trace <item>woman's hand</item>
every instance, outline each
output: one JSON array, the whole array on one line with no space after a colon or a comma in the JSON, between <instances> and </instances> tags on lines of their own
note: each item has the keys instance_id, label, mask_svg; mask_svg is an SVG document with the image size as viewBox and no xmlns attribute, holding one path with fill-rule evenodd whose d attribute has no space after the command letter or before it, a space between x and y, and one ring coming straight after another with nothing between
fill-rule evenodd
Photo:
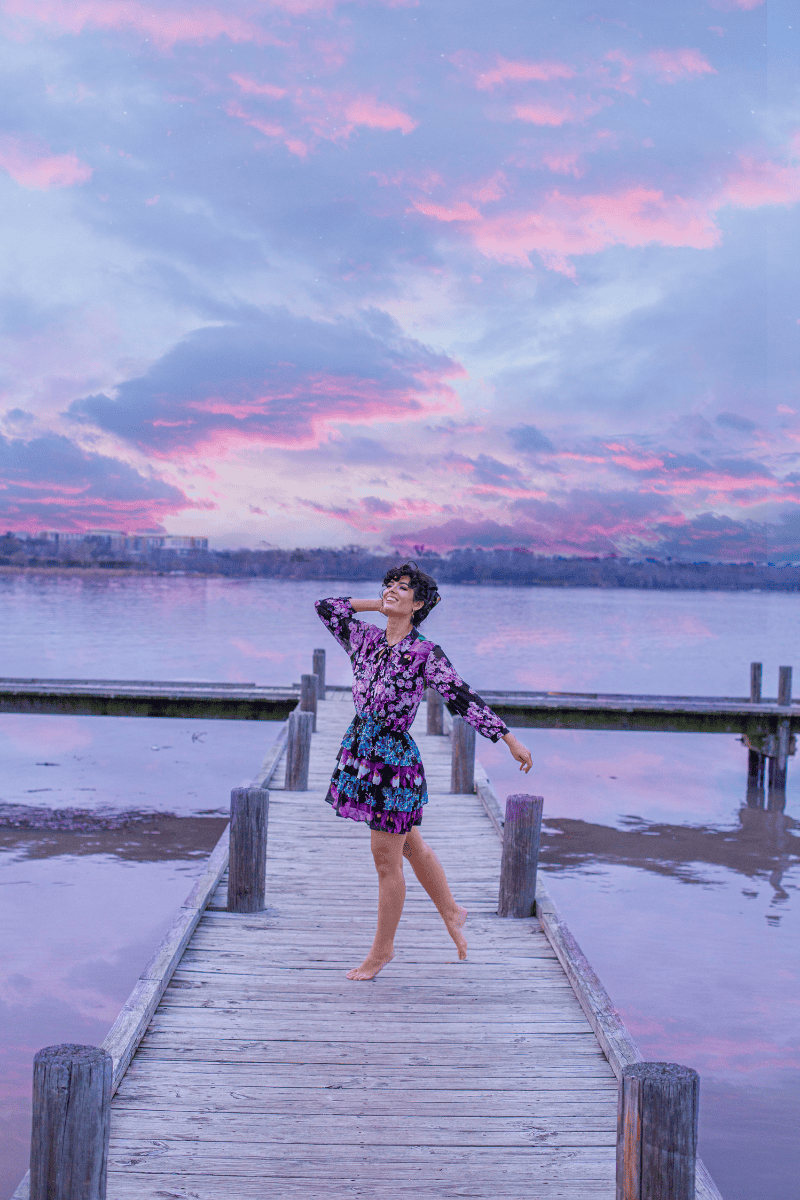
<instances>
[{"instance_id":1,"label":"woman's hand","mask_svg":"<svg viewBox=\"0 0 800 1200\"><path fill-rule=\"evenodd\" d=\"M514 759L520 763L520 771L527 774L530 770L532 766L532 757L530 752L513 734L509 732L503 738L509 749Z\"/></svg>"}]
</instances>

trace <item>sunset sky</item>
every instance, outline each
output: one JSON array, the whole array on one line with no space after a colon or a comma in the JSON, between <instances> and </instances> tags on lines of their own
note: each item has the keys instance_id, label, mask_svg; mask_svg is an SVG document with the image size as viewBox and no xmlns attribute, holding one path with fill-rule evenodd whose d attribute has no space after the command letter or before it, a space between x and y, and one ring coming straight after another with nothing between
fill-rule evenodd
<instances>
[{"instance_id":1,"label":"sunset sky","mask_svg":"<svg viewBox=\"0 0 800 1200\"><path fill-rule=\"evenodd\" d=\"M546 4L532 0L161 0L1 0L3 107L0 159L4 243L0 281L0 524L13 530L113 528L207 534L213 546L524 546L542 553L800 560L800 398L799 389L800 15L792 0L562 0Z\"/></svg>"}]
</instances>

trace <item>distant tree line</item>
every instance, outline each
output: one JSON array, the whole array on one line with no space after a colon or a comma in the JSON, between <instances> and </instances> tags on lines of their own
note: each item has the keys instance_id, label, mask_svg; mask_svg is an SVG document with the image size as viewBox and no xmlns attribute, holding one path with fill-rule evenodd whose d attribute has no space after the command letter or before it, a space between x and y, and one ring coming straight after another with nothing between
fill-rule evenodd
<instances>
[{"instance_id":1,"label":"distant tree line","mask_svg":"<svg viewBox=\"0 0 800 1200\"><path fill-rule=\"evenodd\" d=\"M382 578L388 568L412 557L441 583L563 587L593 587L653 589L800 591L800 564L694 562L652 558L541 556L524 548L484 550L478 549L456 550L443 555L418 546L413 553L376 554L355 545L337 549L178 550L159 548L123 549L97 536L61 545L50 540L6 535L0 538L0 565L27 567L126 569L135 572L156 572L306 580L376 581Z\"/></svg>"}]
</instances>

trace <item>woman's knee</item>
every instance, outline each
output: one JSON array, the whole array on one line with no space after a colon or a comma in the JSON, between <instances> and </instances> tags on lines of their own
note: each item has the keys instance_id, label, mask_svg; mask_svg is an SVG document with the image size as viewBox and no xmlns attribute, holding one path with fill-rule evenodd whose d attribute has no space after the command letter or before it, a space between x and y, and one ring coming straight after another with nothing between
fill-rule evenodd
<instances>
[{"instance_id":1,"label":"woman's knee","mask_svg":"<svg viewBox=\"0 0 800 1200\"><path fill-rule=\"evenodd\" d=\"M403 848L403 854L411 862L418 861L426 855L429 851L429 847L422 837L418 830L414 829L406 838Z\"/></svg>"}]
</instances>

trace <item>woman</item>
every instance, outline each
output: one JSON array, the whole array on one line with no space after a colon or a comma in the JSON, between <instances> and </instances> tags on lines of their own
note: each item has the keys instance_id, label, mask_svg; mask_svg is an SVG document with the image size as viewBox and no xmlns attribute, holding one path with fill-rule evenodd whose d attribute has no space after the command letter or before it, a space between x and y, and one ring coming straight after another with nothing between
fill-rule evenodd
<instances>
[{"instance_id":1,"label":"woman","mask_svg":"<svg viewBox=\"0 0 800 1200\"><path fill-rule=\"evenodd\" d=\"M317 613L352 659L356 716L344 736L326 799L339 816L370 824L371 846L379 881L379 904L377 928L373 945L362 964L346 973L349 980L372 980L393 957L393 942L405 899L402 857L407 856L418 879L438 909L462 959L466 959L467 945L462 929L468 912L454 900L440 861L418 832L428 794L419 750L408 732L427 686L440 692L451 709L495 742L502 737L526 774L532 766L531 755L480 697L461 680L439 646L425 639L417 628L441 599L435 581L412 562L391 569L385 576L380 600L329 599L317 601ZM357 620L354 613L376 611L388 617L385 633L373 624Z\"/></svg>"}]
</instances>

